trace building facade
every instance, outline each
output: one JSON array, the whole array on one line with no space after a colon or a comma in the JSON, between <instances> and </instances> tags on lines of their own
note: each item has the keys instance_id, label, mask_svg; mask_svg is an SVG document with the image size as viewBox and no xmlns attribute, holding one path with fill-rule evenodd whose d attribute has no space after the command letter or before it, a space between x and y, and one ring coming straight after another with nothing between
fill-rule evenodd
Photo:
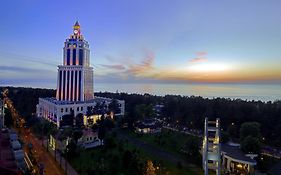
<instances>
[{"instance_id":1,"label":"building facade","mask_svg":"<svg viewBox=\"0 0 281 175\"><path fill-rule=\"evenodd\" d=\"M76 22L73 28L73 34L65 41L63 51L63 65L58 66L57 88L56 99L62 101L82 101L89 100L93 99L93 69L90 65L90 51L88 42L86 41L81 33L80 26L78 22Z\"/></svg>"},{"instance_id":2,"label":"building facade","mask_svg":"<svg viewBox=\"0 0 281 175\"><path fill-rule=\"evenodd\" d=\"M94 96L93 83L93 69L90 65L90 54L89 43L86 41L81 33L81 29L79 24L77 21L73 27L73 34L65 41L63 51L63 65L58 65L57 87L56 98L52 97L46 98L39 98L39 103L37 106L36 112L38 117L42 117L54 123L59 127L61 126L61 122L63 118L69 116L71 113L74 117L80 114L85 115L89 108L94 108L98 104L103 104L107 109L112 100L111 98L96 97ZM117 100L120 109L120 113L114 115L124 115L125 109L125 101L121 100Z\"/></svg>"}]
</instances>

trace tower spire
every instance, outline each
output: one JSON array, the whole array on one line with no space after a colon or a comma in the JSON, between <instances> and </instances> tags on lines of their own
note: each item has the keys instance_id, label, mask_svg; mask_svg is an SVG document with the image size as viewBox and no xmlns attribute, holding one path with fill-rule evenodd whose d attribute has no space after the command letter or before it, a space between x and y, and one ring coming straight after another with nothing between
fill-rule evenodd
<instances>
[{"instance_id":1,"label":"tower spire","mask_svg":"<svg viewBox=\"0 0 281 175\"><path fill-rule=\"evenodd\" d=\"M75 35L80 35L81 33L80 29L80 25L78 21L79 20L77 20L74 25L73 27L73 31Z\"/></svg>"},{"instance_id":2,"label":"tower spire","mask_svg":"<svg viewBox=\"0 0 281 175\"><path fill-rule=\"evenodd\" d=\"M79 26L80 28L80 25L78 21L79 20L76 21L74 26Z\"/></svg>"}]
</instances>

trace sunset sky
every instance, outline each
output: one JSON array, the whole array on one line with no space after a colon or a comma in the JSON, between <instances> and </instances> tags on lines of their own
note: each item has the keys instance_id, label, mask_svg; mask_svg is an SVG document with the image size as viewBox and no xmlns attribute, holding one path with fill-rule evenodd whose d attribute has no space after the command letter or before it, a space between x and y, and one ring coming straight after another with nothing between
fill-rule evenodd
<instances>
[{"instance_id":1,"label":"sunset sky","mask_svg":"<svg viewBox=\"0 0 281 175\"><path fill-rule=\"evenodd\" d=\"M50 0L46 1L32 0L1 1L0 22L0 85L15 85L56 88L57 65L62 64L62 50L64 41L72 32L72 27L77 19L81 26L82 33L90 44L91 52L91 64L94 68L94 82L127 83L245 83L281 83L281 0L214 0L210 1L196 0L142 0L138 1L126 0L107 0L103 1L85 0Z\"/></svg>"}]
</instances>

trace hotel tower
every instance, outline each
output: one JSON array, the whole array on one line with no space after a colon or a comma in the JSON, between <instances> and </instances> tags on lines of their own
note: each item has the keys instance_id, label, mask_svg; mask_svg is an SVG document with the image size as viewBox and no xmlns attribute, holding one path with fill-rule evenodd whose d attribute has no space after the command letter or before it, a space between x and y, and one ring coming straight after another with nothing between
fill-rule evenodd
<instances>
[{"instance_id":1,"label":"hotel tower","mask_svg":"<svg viewBox=\"0 0 281 175\"><path fill-rule=\"evenodd\" d=\"M64 121L72 121L72 118L68 118L73 114L74 118L79 115L83 115L85 121L90 117L86 115L89 109L94 108L98 104L104 104L107 109L112 100L113 99L108 98L98 97L94 97L93 82L93 69L90 65L90 54L89 43L86 41L81 33L81 29L79 24L77 21L73 27L73 33L69 36L64 43L63 52L63 65L58 65L57 85L56 98L52 97L44 98L39 98L39 102L37 106L36 113L38 117L44 118L51 122L55 123L59 127L64 126L66 122ZM124 115L125 101L121 100L117 100L120 109L120 113L114 115Z\"/></svg>"},{"instance_id":2,"label":"hotel tower","mask_svg":"<svg viewBox=\"0 0 281 175\"><path fill-rule=\"evenodd\" d=\"M80 25L77 21L73 27L73 32L68 39L64 42L63 55L63 65L59 65L58 67L57 88L56 99L62 101L84 101L93 99L93 69L90 65L90 54L89 45L81 33Z\"/></svg>"}]
</instances>

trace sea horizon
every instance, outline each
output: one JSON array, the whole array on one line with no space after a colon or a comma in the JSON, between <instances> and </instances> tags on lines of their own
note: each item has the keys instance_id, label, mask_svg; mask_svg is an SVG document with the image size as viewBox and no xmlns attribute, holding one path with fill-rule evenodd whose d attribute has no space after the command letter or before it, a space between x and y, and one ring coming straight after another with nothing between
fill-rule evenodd
<instances>
[{"instance_id":1,"label":"sea horizon","mask_svg":"<svg viewBox=\"0 0 281 175\"><path fill-rule=\"evenodd\" d=\"M135 83L127 83L123 84L117 83L95 83L94 86L94 92L119 92L143 94L147 93L153 95L163 96L168 95L196 96L200 96L206 98L216 98L220 97L222 98L239 99L251 101L254 100L258 101L258 100L266 102L271 101L281 100L281 84L240 84L228 84L201 83L185 84L149 84L143 83L139 84Z\"/></svg>"},{"instance_id":2,"label":"sea horizon","mask_svg":"<svg viewBox=\"0 0 281 175\"><path fill-rule=\"evenodd\" d=\"M175 84L169 83L102 83L94 83L94 92L110 92L114 93L119 92L119 93L138 94L148 94L160 96L170 95L193 96L200 96L204 98L221 98L240 99L250 101L254 100L259 102L259 100L264 102L281 100L281 84L246 83L191 83L186 84L180 83ZM8 85L9 84L1 86L24 87L39 88L56 89L51 86L47 87L14 84Z\"/></svg>"}]
</instances>

